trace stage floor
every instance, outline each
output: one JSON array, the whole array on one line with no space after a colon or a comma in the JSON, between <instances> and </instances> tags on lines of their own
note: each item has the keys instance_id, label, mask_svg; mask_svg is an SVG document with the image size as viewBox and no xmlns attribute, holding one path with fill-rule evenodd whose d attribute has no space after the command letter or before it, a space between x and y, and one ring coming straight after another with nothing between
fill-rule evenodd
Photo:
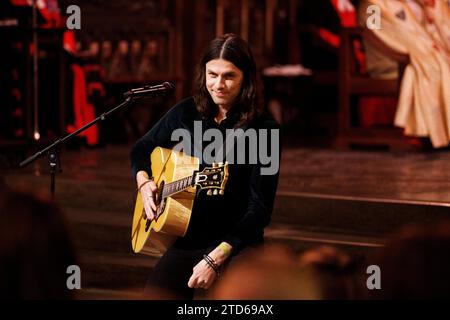
<instances>
[{"instance_id":1,"label":"stage floor","mask_svg":"<svg viewBox=\"0 0 450 320\"><path fill-rule=\"evenodd\" d=\"M339 151L328 149L287 148L283 149L278 192L294 192L326 195L437 202L450 203L450 151L394 153L382 151ZM132 186L132 181L128 157L130 146L109 146L101 149L83 149L75 151L64 151L61 155L63 173L57 176L57 189L59 180L69 179L82 181L96 181L100 184L114 179L118 179ZM48 164L46 159L40 159L27 168L19 170L3 170L3 176L9 185L20 185L22 180L26 177L35 179L40 187L44 187L48 179Z\"/></svg>"},{"instance_id":2,"label":"stage floor","mask_svg":"<svg viewBox=\"0 0 450 320\"><path fill-rule=\"evenodd\" d=\"M279 190L346 196L418 201L442 202L450 203L450 151L437 151L425 153L413 152L394 153L388 152L340 151L320 149L288 149L283 153Z\"/></svg>"}]
</instances>

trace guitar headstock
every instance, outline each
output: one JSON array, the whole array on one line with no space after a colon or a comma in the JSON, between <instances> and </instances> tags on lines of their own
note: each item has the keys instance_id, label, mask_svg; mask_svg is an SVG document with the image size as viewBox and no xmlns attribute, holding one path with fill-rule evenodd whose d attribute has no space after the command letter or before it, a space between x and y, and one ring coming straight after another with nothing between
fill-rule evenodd
<instances>
[{"instance_id":1,"label":"guitar headstock","mask_svg":"<svg viewBox=\"0 0 450 320\"><path fill-rule=\"evenodd\" d=\"M213 163L211 167L205 167L201 172L197 173L195 180L195 184L199 186L202 189L208 190L207 193L209 195L223 195L224 191L228 178L228 162L224 163Z\"/></svg>"}]
</instances>

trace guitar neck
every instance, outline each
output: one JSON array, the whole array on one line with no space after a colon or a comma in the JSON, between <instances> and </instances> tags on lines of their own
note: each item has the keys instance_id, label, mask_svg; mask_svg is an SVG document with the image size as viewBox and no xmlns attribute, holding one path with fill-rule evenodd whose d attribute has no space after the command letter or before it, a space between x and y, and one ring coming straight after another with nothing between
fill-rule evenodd
<instances>
[{"instance_id":1,"label":"guitar neck","mask_svg":"<svg viewBox=\"0 0 450 320\"><path fill-rule=\"evenodd\" d=\"M183 191L195 185L195 174L193 175L164 185L164 187L162 193L162 197L163 199L167 197L169 197L175 194Z\"/></svg>"}]
</instances>

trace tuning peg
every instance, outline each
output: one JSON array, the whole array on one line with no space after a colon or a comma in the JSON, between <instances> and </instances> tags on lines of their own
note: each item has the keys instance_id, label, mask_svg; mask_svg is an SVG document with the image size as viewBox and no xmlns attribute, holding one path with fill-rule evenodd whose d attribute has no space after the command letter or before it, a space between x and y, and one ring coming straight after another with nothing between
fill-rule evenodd
<instances>
[{"instance_id":1,"label":"tuning peg","mask_svg":"<svg viewBox=\"0 0 450 320\"><path fill-rule=\"evenodd\" d=\"M208 189L207 194L209 196L211 196L213 194L211 189Z\"/></svg>"},{"instance_id":2,"label":"tuning peg","mask_svg":"<svg viewBox=\"0 0 450 320\"><path fill-rule=\"evenodd\" d=\"M215 189L213 193L213 195L217 195L218 193L217 189Z\"/></svg>"},{"instance_id":3,"label":"tuning peg","mask_svg":"<svg viewBox=\"0 0 450 320\"><path fill-rule=\"evenodd\" d=\"M221 167L225 164L223 162L219 162L218 166Z\"/></svg>"},{"instance_id":4,"label":"tuning peg","mask_svg":"<svg viewBox=\"0 0 450 320\"><path fill-rule=\"evenodd\" d=\"M213 168L217 168L218 166L218 164L214 162L213 161L212 166Z\"/></svg>"},{"instance_id":5,"label":"tuning peg","mask_svg":"<svg viewBox=\"0 0 450 320\"><path fill-rule=\"evenodd\" d=\"M221 189L219 192L220 195L224 195L224 190Z\"/></svg>"}]
</instances>

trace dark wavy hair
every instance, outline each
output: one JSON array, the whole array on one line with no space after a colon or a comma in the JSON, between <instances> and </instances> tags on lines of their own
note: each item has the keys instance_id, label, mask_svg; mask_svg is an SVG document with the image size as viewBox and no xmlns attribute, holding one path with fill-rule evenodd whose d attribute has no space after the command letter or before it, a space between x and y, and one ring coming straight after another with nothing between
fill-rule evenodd
<instances>
[{"instance_id":1,"label":"dark wavy hair","mask_svg":"<svg viewBox=\"0 0 450 320\"><path fill-rule=\"evenodd\" d=\"M198 110L203 117L207 118L216 116L218 110L206 87L206 65L209 61L217 59L223 59L232 63L243 72L243 81L240 93L234 102L229 112L236 115L239 119L234 127L240 127L249 123L260 113L257 102L257 80L256 65L251 50L246 41L234 34L226 34L211 41L206 49L198 66L194 98Z\"/></svg>"}]
</instances>

